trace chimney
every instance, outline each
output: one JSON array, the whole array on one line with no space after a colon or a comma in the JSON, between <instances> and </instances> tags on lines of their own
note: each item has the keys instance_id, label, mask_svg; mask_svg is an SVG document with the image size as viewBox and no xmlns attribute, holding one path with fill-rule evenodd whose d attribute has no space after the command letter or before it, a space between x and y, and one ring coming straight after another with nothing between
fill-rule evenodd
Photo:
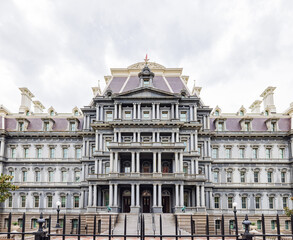
<instances>
[{"instance_id":1,"label":"chimney","mask_svg":"<svg viewBox=\"0 0 293 240\"><path fill-rule=\"evenodd\" d=\"M274 104L274 90L277 88L275 87L268 86L260 96L263 98L264 110L264 111L268 110L271 113L276 113L276 108Z\"/></svg>"},{"instance_id":2,"label":"chimney","mask_svg":"<svg viewBox=\"0 0 293 240\"><path fill-rule=\"evenodd\" d=\"M34 113L42 113L45 108L41 102L37 100L32 102L34 103Z\"/></svg>"},{"instance_id":3,"label":"chimney","mask_svg":"<svg viewBox=\"0 0 293 240\"><path fill-rule=\"evenodd\" d=\"M250 108L252 113L260 113L260 107L261 101L260 100L256 100L250 105L249 109Z\"/></svg>"},{"instance_id":4,"label":"chimney","mask_svg":"<svg viewBox=\"0 0 293 240\"><path fill-rule=\"evenodd\" d=\"M34 96L30 91L28 88L19 88L19 89L21 92L21 104L19 109L19 113L25 113L26 111L30 111L32 100L32 99Z\"/></svg>"}]
</instances>

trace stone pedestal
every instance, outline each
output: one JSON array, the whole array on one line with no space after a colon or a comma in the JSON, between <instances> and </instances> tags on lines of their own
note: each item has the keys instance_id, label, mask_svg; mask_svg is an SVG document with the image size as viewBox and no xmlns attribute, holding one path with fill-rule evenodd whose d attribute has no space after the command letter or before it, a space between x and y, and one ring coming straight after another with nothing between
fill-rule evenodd
<instances>
[{"instance_id":1,"label":"stone pedestal","mask_svg":"<svg viewBox=\"0 0 293 240\"><path fill-rule=\"evenodd\" d=\"M139 213L140 211L140 207L135 206L131 206L130 209L130 213Z\"/></svg>"},{"instance_id":2,"label":"stone pedestal","mask_svg":"<svg viewBox=\"0 0 293 240\"><path fill-rule=\"evenodd\" d=\"M160 207L157 206L152 208L153 209L153 213L162 213L162 207Z\"/></svg>"}]
</instances>

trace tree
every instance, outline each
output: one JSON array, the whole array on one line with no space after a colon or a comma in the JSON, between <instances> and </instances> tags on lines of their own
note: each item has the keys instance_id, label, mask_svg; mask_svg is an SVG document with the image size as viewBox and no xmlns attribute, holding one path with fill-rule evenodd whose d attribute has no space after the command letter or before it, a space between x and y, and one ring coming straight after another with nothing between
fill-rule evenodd
<instances>
[{"instance_id":1,"label":"tree","mask_svg":"<svg viewBox=\"0 0 293 240\"><path fill-rule=\"evenodd\" d=\"M0 179L0 202L3 202L12 194L8 191L14 191L18 189L19 187L12 184L11 179L12 181L13 177L14 176L6 175L1 174Z\"/></svg>"}]
</instances>

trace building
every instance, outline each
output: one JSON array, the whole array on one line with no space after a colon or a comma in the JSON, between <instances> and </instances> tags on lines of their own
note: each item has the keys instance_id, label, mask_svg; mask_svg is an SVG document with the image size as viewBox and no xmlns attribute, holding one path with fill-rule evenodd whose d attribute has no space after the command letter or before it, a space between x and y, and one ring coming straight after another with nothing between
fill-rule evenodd
<instances>
[{"instance_id":1,"label":"building","mask_svg":"<svg viewBox=\"0 0 293 240\"><path fill-rule=\"evenodd\" d=\"M273 97L275 87L268 87L261 95L262 101L256 99L250 107L250 113L242 106L237 113L223 113L217 105L214 110L205 105L200 97L201 88L196 86L190 91L187 86L189 76L182 76L182 68L166 68L158 63L142 63L131 64L128 68L111 69L111 76L105 76L106 86L102 93L99 87L93 87L94 96L89 105L80 109L76 107L69 113L57 113L52 106L45 112L41 101L33 101L34 95L26 88L20 88L22 96L19 113L10 113L4 106L0 106L0 172L14 176L14 182L21 187L1 206L1 228L5 228L9 211L18 214L14 219L22 222L21 213L25 212L29 215L26 226L35 227L38 213L56 214L56 201L61 201L61 212L67 214L71 220L68 229L75 229L78 214L82 214L84 226L92 224L94 214L101 220L120 213L173 213L178 215L183 229L185 220L192 216L196 224L202 223L208 213L211 217L210 229L214 230L220 228L220 214L232 215L229 224L233 224L233 202L238 203L238 211L241 215L248 213L254 216L258 224L260 214L264 213L271 216L272 226L276 213L284 214L283 207L293 208L290 198L292 194L292 154L293 104L283 113L277 113ZM282 223L286 229L290 227L288 219L284 218Z\"/></svg>"}]
</instances>

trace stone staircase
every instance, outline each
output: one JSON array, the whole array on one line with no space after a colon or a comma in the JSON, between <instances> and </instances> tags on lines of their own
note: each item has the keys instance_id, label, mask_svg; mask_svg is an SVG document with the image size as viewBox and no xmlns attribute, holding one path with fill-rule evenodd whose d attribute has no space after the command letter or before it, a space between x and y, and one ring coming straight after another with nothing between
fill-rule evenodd
<instances>
[{"instance_id":1,"label":"stone staircase","mask_svg":"<svg viewBox=\"0 0 293 240\"><path fill-rule=\"evenodd\" d=\"M118 215L118 219L115 225L113 232L114 235L120 235L124 234L124 226L125 216L126 214L127 223L126 234L129 235L137 235L138 215L139 214L125 213L121 213Z\"/></svg>"}]
</instances>

